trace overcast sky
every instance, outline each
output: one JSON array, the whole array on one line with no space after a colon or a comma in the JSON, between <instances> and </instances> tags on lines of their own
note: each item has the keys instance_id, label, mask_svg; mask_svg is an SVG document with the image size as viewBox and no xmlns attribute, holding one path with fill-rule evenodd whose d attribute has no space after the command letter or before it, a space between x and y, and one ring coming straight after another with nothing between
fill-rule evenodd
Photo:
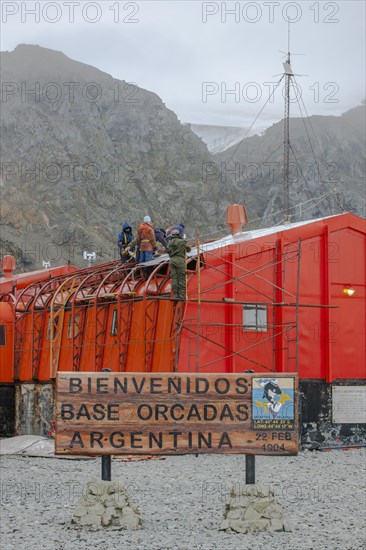
<instances>
[{"instance_id":1,"label":"overcast sky","mask_svg":"<svg viewBox=\"0 0 366 550\"><path fill-rule=\"evenodd\" d=\"M291 47L293 68L302 91L302 96L309 114L339 114L361 103L365 98L365 1L310 2L201 2L196 0L123 2L118 0L88 1L61 1L23 2L1 0L1 49L11 51L20 43L34 44L61 51L72 58L94 66L112 75L157 93L183 122L245 126L250 125L267 100L282 71L283 51L287 51L287 17L291 20ZM278 89L258 120L255 126L266 126L283 117L282 91ZM291 114L299 116L299 109L294 102Z\"/></svg>"}]
</instances>

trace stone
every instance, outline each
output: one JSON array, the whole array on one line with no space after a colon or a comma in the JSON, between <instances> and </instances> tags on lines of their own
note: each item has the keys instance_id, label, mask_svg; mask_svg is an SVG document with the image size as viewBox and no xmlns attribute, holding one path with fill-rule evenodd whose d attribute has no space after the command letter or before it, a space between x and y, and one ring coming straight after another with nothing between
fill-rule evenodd
<instances>
[{"instance_id":1,"label":"stone","mask_svg":"<svg viewBox=\"0 0 366 550\"><path fill-rule=\"evenodd\" d=\"M262 515L263 518L274 519L281 518L283 517L283 513L281 505L276 502L273 502L263 510Z\"/></svg>"},{"instance_id":2,"label":"stone","mask_svg":"<svg viewBox=\"0 0 366 550\"><path fill-rule=\"evenodd\" d=\"M74 510L73 514L73 518L76 517L80 518L81 516L85 514L85 508L79 504L75 510Z\"/></svg>"},{"instance_id":3,"label":"stone","mask_svg":"<svg viewBox=\"0 0 366 550\"><path fill-rule=\"evenodd\" d=\"M82 506L89 507L93 507L98 501L98 500L97 496L89 494L86 494L86 497L81 499L78 503Z\"/></svg>"},{"instance_id":4,"label":"stone","mask_svg":"<svg viewBox=\"0 0 366 550\"><path fill-rule=\"evenodd\" d=\"M123 511L123 523L126 528L130 528L132 529L136 528L141 524L141 520L139 516L130 508L124 508Z\"/></svg>"},{"instance_id":5,"label":"stone","mask_svg":"<svg viewBox=\"0 0 366 550\"><path fill-rule=\"evenodd\" d=\"M125 528L130 529L136 529L140 527L141 523L141 521L139 517L137 516L130 517L126 519L124 517L124 524Z\"/></svg>"},{"instance_id":6,"label":"stone","mask_svg":"<svg viewBox=\"0 0 366 550\"><path fill-rule=\"evenodd\" d=\"M247 507L249 503L250 505L250 500L248 497L244 497L240 495L238 495L230 497L229 504L228 502L230 508L239 507Z\"/></svg>"},{"instance_id":7,"label":"stone","mask_svg":"<svg viewBox=\"0 0 366 550\"><path fill-rule=\"evenodd\" d=\"M115 506L117 501L117 499L116 495L103 495L107 497L108 498L103 499L103 503L105 507Z\"/></svg>"},{"instance_id":8,"label":"stone","mask_svg":"<svg viewBox=\"0 0 366 550\"><path fill-rule=\"evenodd\" d=\"M90 512L87 517L88 517L89 521L91 526L100 526L101 524L101 522L102 516L95 513L90 514Z\"/></svg>"},{"instance_id":9,"label":"stone","mask_svg":"<svg viewBox=\"0 0 366 550\"><path fill-rule=\"evenodd\" d=\"M91 510L94 514L102 516L105 510L104 506L100 503L97 503Z\"/></svg>"},{"instance_id":10,"label":"stone","mask_svg":"<svg viewBox=\"0 0 366 550\"><path fill-rule=\"evenodd\" d=\"M261 514L268 506L272 504L273 500L268 497L260 497L256 503L254 503L253 508L258 512Z\"/></svg>"},{"instance_id":11,"label":"stone","mask_svg":"<svg viewBox=\"0 0 366 550\"><path fill-rule=\"evenodd\" d=\"M77 523L81 526L88 526L90 525L87 515L83 515L85 516L82 516L78 522L74 522Z\"/></svg>"},{"instance_id":12,"label":"stone","mask_svg":"<svg viewBox=\"0 0 366 550\"><path fill-rule=\"evenodd\" d=\"M266 497L270 497L270 496L274 497L274 493L270 486L271 485L261 485L258 487L257 494L259 496Z\"/></svg>"},{"instance_id":13,"label":"stone","mask_svg":"<svg viewBox=\"0 0 366 550\"><path fill-rule=\"evenodd\" d=\"M120 516L120 512L117 511L114 506L111 506L106 508L105 513L109 513L110 514L112 518L116 518Z\"/></svg>"},{"instance_id":14,"label":"stone","mask_svg":"<svg viewBox=\"0 0 366 550\"><path fill-rule=\"evenodd\" d=\"M270 522L270 524L268 530L272 532L279 532L284 531L284 525L282 520L278 519L272 519Z\"/></svg>"},{"instance_id":15,"label":"stone","mask_svg":"<svg viewBox=\"0 0 366 550\"><path fill-rule=\"evenodd\" d=\"M285 531L288 527L283 514L282 506L275 498L274 493L269 484L261 486L252 485L238 486L238 491L232 489L226 500L224 516L224 520L221 525L220 530L227 530L227 520L232 530L245 533L250 532L270 532Z\"/></svg>"},{"instance_id":16,"label":"stone","mask_svg":"<svg viewBox=\"0 0 366 550\"><path fill-rule=\"evenodd\" d=\"M128 528L138 528L141 524L141 519L138 510L130 504L123 484L119 484L115 482L93 481L87 482L87 493L86 498L81 498L72 517L72 523L82 526L89 527L106 527L115 529Z\"/></svg>"},{"instance_id":17,"label":"stone","mask_svg":"<svg viewBox=\"0 0 366 550\"><path fill-rule=\"evenodd\" d=\"M269 520L265 519L259 519L255 521L254 521L249 524L249 531L252 532L259 532L266 531L270 523Z\"/></svg>"},{"instance_id":18,"label":"stone","mask_svg":"<svg viewBox=\"0 0 366 550\"><path fill-rule=\"evenodd\" d=\"M291 529L286 519L283 522L284 531L287 532L291 532Z\"/></svg>"},{"instance_id":19,"label":"stone","mask_svg":"<svg viewBox=\"0 0 366 550\"><path fill-rule=\"evenodd\" d=\"M240 533L244 533L244 534L248 532L248 528L246 524L242 521L236 520L230 522L230 528L235 531Z\"/></svg>"},{"instance_id":20,"label":"stone","mask_svg":"<svg viewBox=\"0 0 366 550\"><path fill-rule=\"evenodd\" d=\"M241 510L238 508L233 509L229 510L227 514L226 515L226 519L230 519L228 520L235 519L239 519L241 516Z\"/></svg>"},{"instance_id":21,"label":"stone","mask_svg":"<svg viewBox=\"0 0 366 550\"><path fill-rule=\"evenodd\" d=\"M221 522L221 523L219 527L219 530L224 530L229 529L230 525L230 524L229 520L225 519Z\"/></svg>"},{"instance_id":22,"label":"stone","mask_svg":"<svg viewBox=\"0 0 366 550\"><path fill-rule=\"evenodd\" d=\"M117 509L121 509L127 506L128 504L128 502L126 498L119 498L117 502L115 502L115 508Z\"/></svg>"},{"instance_id":23,"label":"stone","mask_svg":"<svg viewBox=\"0 0 366 550\"><path fill-rule=\"evenodd\" d=\"M254 485L245 485L242 490L242 495L245 496L257 496L257 487Z\"/></svg>"},{"instance_id":24,"label":"stone","mask_svg":"<svg viewBox=\"0 0 366 550\"><path fill-rule=\"evenodd\" d=\"M109 484L106 486L107 492L110 496L111 495L125 491L125 486L124 488L123 484L116 482L106 482Z\"/></svg>"},{"instance_id":25,"label":"stone","mask_svg":"<svg viewBox=\"0 0 366 550\"><path fill-rule=\"evenodd\" d=\"M83 526L97 526L97 527L101 525L101 516L92 513L88 513L80 518L80 525Z\"/></svg>"},{"instance_id":26,"label":"stone","mask_svg":"<svg viewBox=\"0 0 366 550\"><path fill-rule=\"evenodd\" d=\"M100 482L92 480L92 481L87 482L87 494L98 496L102 496L104 492L104 488Z\"/></svg>"},{"instance_id":27,"label":"stone","mask_svg":"<svg viewBox=\"0 0 366 550\"><path fill-rule=\"evenodd\" d=\"M101 521L103 526L108 526L112 524L112 520L114 516L113 513L113 508L109 507L104 512ZM118 513L117 516L118 518Z\"/></svg>"},{"instance_id":28,"label":"stone","mask_svg":"<svg viewBox=\"0 0 366 550\"><path fill-rule=\"evenodd\" d=\"M136 514L135 513L135 512L130 506L125 508L122 511L122 516L125 517L129 517Z\"/></svg>"},{"instance_id":29,"label":"stone","mask_svg":"<svg viewBox=\"0 0 366 550\"><path fill-rule=\"evenodd\" d=\"M246 521L251 522L261 519L261 515L253 508L248 508L245 512L245 513L244 517Z\"/></svg>"}]
</instances>

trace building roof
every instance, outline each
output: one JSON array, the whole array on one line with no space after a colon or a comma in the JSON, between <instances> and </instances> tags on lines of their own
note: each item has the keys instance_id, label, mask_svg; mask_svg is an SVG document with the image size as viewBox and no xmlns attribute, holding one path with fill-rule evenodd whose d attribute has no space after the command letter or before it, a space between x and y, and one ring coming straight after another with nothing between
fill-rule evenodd
<instances>
[{"instance_id":1,"label":"building roof","mask_svg":"<svg viewBox=\"0 0 366 550\"><path fill-rule=\"evenodd\" d=\"M220 239L200 243L200 252L211 251L219 249L229 245L233 245L280 233L285 233L302 228L307 227L314 226L318 224L325 226L330 224L339 227L347 227L351 224L356 226L366 234L366 220L350 213L344 213L335 215L293 223L279 225L236 233L235 235L230 234ZM15 274L8 278L0 277L0 295L12 292L15 287L18 291L26 287L34 282L51 279L62 275L79 271L77 268L70 265L25 273ZM162 254L143 265L152 266L157 265L162 262L170 260L168 254ZM197 256L197 247L193 246L187 257L193 257ZM100 264L89 268L85 268L81 271L90 272L97 268L101 268ZM119 262L110 262L112 266ZM301 231L297 234L301 237Z\"/></svg>"},{"instance_id":2,"label":"building roof","mask_svg":"<svg viewBox=\"0 0 366 550\"><path fill-rule=\"evenodd\" d=\"M293 223L277 225L265 228L239 232L234 235L230 234L220 239L208 242L202 242L200 245L200 252L211 251L219 249L229 245L234 245L243 242L261 238L267 236L290 231L307 226L318 224L329 225L330 222L335 221L343 223L345 227L350 223L350 219L358 220L359 223L364 224L364 230L366 230L366 220L350 213L341 214L324 217ZM163 254L157 257L144 265L155 265L169 258L168 254ZM192 247L192 251L188 253L188 257L195 257L197 254L197 247ZM301 236L300 231L298 236Z\"/></svg>"},{"instance_id":3,"label":"building roof","mask_svg":"<svg viewBox=\"0 0 366 550\"><path fill-rule=\"evenodd\" d=\"M15 289L19 291L24 288L35 282L49 280L65 274L71 274L76 271L76 268L70 265L62 266L48 269L38 270L30 272L15 274L11 274L10 277L0 277L0 295L11 293Z\"/></svg>"}]
</instances>

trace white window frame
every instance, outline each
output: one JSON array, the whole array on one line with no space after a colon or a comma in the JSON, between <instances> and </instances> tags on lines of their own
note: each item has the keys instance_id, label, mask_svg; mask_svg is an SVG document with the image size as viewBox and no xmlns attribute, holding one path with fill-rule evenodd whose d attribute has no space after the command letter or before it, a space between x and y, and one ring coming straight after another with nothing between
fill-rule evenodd
<instances>
[{"instance_id":1,"label":"white window frame","mask_svg":"<svg viewBox=\"0 0 366 550\"><path fill-rule=\"evenodd\" d=\"M58 334L59 322L59 317L55 317L54 319L53 336L53 341L56 340ZM48 320L47 330L46 339L47 341L51 341L51 316Z\"/></svg>"},{"instance_id":2,"label":"white window frame","mask_svg":"<svg viewBox=\"0 0 366 550\"><path fill-rule=\"evenodd\" d=\"M243 305L243 329L246 331L267 332L268 330L267 317L268 319L268 309L266 305L254 303L247 303Z\"/></svg>"},{"instance_id":3,"label":"white window frame","mask_svg":"<svg viewBox=\"0 0 366 550\"><path fill-rule=\"evenodd\" d=\"M118 310L114 308L112 316L112 320L110 334L112 336L116 336L118 333Z\"/></svg>"},{"instance_id":4,"label":"white window frame","mask_svg":"<svg viewBox=\"0 0 366 550\"><path fill-rule=\"evenodd\" d=\"M6 330L7 325L3 324L0 325L1 329L0 328L2 335L1 333L1 338L0 347L5 347L6 345L7 328Z\"/></svg>"}]
</instances>

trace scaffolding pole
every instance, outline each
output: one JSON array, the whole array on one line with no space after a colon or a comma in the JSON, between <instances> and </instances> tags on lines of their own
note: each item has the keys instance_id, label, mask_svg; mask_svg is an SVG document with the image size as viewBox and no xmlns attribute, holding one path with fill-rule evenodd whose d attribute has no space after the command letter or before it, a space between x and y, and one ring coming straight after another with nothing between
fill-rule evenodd
<instances>
[{"instance_id":1,"label":"scaffolding pole","mask_svg":"<svg viewBox=\"0 0 366 550\"><path fill-rule=\"evenodd\" d=\"M296 359L296 372L299 373L299 303L300 281L300 277L301 255L301 237L298 240L298 254L297 277L296 300L296 319L295 323L296 337L296 353L295 351Z\"/></svg>"}]
</instances>

